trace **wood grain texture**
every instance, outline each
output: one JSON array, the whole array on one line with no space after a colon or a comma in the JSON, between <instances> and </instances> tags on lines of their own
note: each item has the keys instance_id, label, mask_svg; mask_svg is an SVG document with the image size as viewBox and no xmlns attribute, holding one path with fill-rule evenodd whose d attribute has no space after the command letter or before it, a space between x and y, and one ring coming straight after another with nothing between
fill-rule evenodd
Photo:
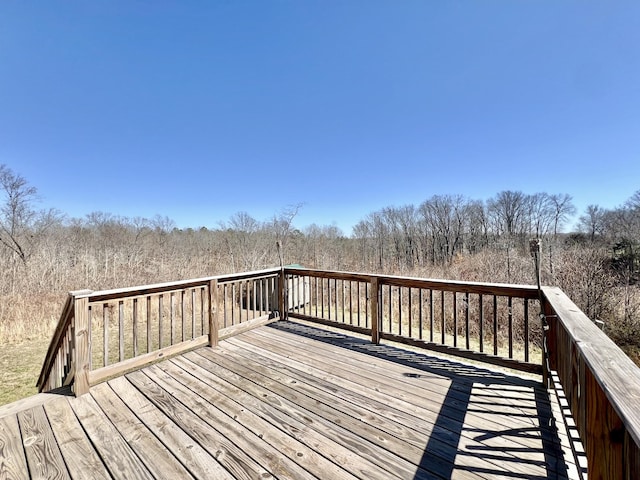
<instances>
[{"instance_id":1,"label":"wood grain texture","mask_svg":"<svg viewBox=\"0 0 640 480\"><path fill-rule=\"evenodd\" d=\"M98 480L111 478L108 472L84 431L72 410L68 398L60 398L55 401L49 402L44 406L46 414L70 475L74 479L82 479L89 478Z\"/></svg>"},{"instance_id":2,"label":"wood grain texture","mask_svg":"<svg viewBox=\"0 0 640 480\"><path fill-rule=\"evenodd\" d=\"M209 340L208 336L204 335L194 339L169 346L162 349L153 351L125 360L121 362L97 369L89 373L89 381L91 385L95 385L115 376L121 375L129 371L138 369L155 362L206 345Z\"/></svg>"},{"instance_id":3,"label":"wood grain texture","mask_svg":"<svg viewBox=\"0 0 640 480\"><path fill-rule=\"evenodd\" d=\"M165 477L185 479L194 479L189 472L176 458L172 453L136 416L129 408L105 382L92 389L91 395L108 417L125 440L155 478Z\"/></svg>"},{"instance_id":4,"label":"wood grain texture","mask_svg":"<svg viewBox=\"0 0 640 480\"><path fill-rule=\"evenodd\" d=\"M74 306L75 316L74 322L75 334L75 356L74 360L75 370L73 390L76 396L84 395L89 391L90 351L90 347L89 312L88 301L86 297L75 298Z\"/></svg>"},{"instance_id":5,"label":"wood grain texture","mask_svg":"<svg viewBox=\"0 0 640 480\"><path fill-rule=\"evenodd\" d=\"M204 398L215 398L215 406L227 415L240 423L259 438L276 448L280 453L301 466L319 478L348 479L357 478L329 460L291 435L282 435L278 429L281 424L272 424L257 414L251 411L243 400L250 398L241 391L229 391L230 385L225 383L221 388L221 383L215 375L195 364L181 358L173 362L166 362L157 367ZM299 475L305 475L300 470Z\"/></svg>"},{"instance_id":6,"label":"wood grain texture","mask_svg":"<svg viewBox=\"0 0 640 480\"><path fill-rule=\"evenodd\" d=\"M206 450L214 453L214 457L237 479L273 478L272 474L249 456L248 452L244 452L234 443L210 425L204 422L192 409L186 406L142 372L138 371L127 375L127 379L139 389L143 390L145 394L153 404L176 423ZM198 402L198 398L193 398L193 402Z\"/></svg>"},{"instance_id":7,"label":"wood grain texture","mask_svg":"<svg viewBox=\"0 0 640 480\"><path fill-rule=\"evenodd\" d=\"M109 385L117 394L138 417L182 463L195 477L200 478L212 477L221 480L233 478L229 472L221 466L211 453L206 450L169 418L158 409L124 377L119 377L110 381Z\"/></svg>"},{"instance_id":8,"label":"wood grain texture","mask_svg":"<svg viewBox=\"0 0 640 480\"><path fill-rule=\"evenodd\" d=\"M29 478L27 465L18 422L16 415L10 415L0 419L0 478L8 480L21 480Z\"/></svg>"},{"instance_id":9,"label":"wood grain texture","mask_svg":"<svg viewBox=\"0 0 640 480\"><path fill-rule=\"evenodd\" d=\"M552 330L555 334L551 354L564 390L571 404L573 416L578 426L581 438L585 441L590 470L595 471L595 478L623 478L625 466L633 462L640 445L640 370L623 351L582 312L559 288L544 287L545 311L554 313ZM628 443L624 447L622 438L626 438Z\"/></svg>"},{"instance_id":10,"label":"wood grain texture","mask_svg":"<svg viewBox=\"0 0 640 480\"><path fill-rule=\"evenodd\" d=\"M65 479L70 479L64 461L42 406L19 412L18 417L29 471L32 478Z\"/></svg>"},{"instance_id":11,"label":"wood grain texture","mask_svg":"<svg viewBox=\"0 0 640 480\"><path fill-rule=\"evenodd\" d=\"M32 407L40 408L41 424L49 423L51 441L59 445L59 457L71 478L279 478L302 479L334 478L344 480L405 478L487 480L495 478L570 479L575 471L567 435L555 429L551 419L555 411L548 394L536 381L397 347L293 322L276 322L221 340L216 348L200 347L92 387L89 394L78 398L62 397L42 406L27 403L21 415L33 416ZM12 440L18 454L5 455L13 464L28 461L21 443L23 432L12 413L0 420L7 430L4 451ZM639 455L629 435L622 435L622 454L628 463L623 472L628 480ZM342 304L341 279L331 282L331 298ZM241 326L249 320L244 311ZM0 466L9 463L0 455ZM436 310L441 301L436 292Z\"/></svg>"},{"instance_id":12,"label":"wood grain texture","mask_svg":"<svg viewBox=\"0 0 640 480\"><path fill-rule=\"evenodd\" d=\"M81 423L92 444L97 451L109 472L115 478L123 478L140 480L154 478L144 464L137 456L95 401L91 395L86 395L80 398L71 400L70 404L78 419Z\"/></svg>"}]
</instances>

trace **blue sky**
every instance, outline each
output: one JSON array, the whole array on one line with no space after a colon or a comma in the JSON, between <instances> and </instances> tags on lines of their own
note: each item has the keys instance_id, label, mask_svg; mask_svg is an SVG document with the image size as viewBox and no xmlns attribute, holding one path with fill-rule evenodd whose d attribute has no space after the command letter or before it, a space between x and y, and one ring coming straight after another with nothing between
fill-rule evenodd
<instances>
[{"instance_id":1,"label":"blue sky","mask_svg":"<svg viewBox=\"0 0 640 480\"><path fill-rule=\"evenodd\" d=\"M79 217L96 210L127 216L169 215L180 227L214 227L240 210L264 221L288 205L303 203L296 226L337 224L347 234L364 215L386 206L420 203L435 194L460 194L484 201L502 190L571 194L580 212L591 203L610 208L620 205L640 187L640 2L550 1L323 1L313 0L207 1L77 0L63 1L0 1L0 161L25 177L41 193L42 205Z\"/></svg>"}]
</instances>

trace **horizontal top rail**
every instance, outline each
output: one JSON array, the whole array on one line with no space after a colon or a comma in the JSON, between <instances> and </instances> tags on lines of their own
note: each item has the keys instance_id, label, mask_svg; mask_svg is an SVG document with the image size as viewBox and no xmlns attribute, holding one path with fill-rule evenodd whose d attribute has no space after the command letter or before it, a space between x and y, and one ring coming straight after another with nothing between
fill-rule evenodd
<instances>
[{"instance_id":1,"label":"horizontal top rail","mask_svg":"<svg viewBox=\"0 0 640 480\"><path fill-rule=\"evenodd\" d=\"M419 278L415 277L405 277L376 274L366 274L351 272L342 272L284 267L285 274L307 276L352 281L368 281L373 277L377 278L379 283L406 287L429 288L436 290L498 295L534 299L538 298L537 286L527 285L475 282Z\"/></svg>"},{"instance_id":2,"label":"horizontal top rail","mask_svg":"<svg viewBox=\"0 0 640 480\"><path fill-rule=\"evenodd\" d=\"M559 287L542 287L545 297L557 315L557 320L572 337L581 357L591 372L613 408L623 423L625 428L636 444L640 446L640 374L640 370L626 354L577 307Z\"/></svg>"},{"instance_id":3,"label":"horizontal top rail","mask_svg":"<svg viewBox=\"0 0 640 480\"><path fill-rule=\"evenodd\" d=\"M252 278L253 279L274 275L282 270L278 268L213 276L177 281L108 290L96 291L88 291L84 296L88 297L90 302L96 302L109 300L123 297L142 296L168 291L190 288L207 285L211 280L217 280L219 284Z\"/></svg>"}]
</instances>

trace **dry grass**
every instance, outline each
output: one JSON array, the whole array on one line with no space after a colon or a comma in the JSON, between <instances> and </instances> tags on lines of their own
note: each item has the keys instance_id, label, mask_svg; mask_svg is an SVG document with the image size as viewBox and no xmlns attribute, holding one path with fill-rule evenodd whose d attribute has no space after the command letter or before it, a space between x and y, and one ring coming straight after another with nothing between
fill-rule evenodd
<instances>
[{"instance_id":1,"label":"dry grass","mask_svg":"<svg viewBox=\"0 0 640 480\"><path fill-rule=\"evenodd\" d=\"M36 383L49 342L49 336L20 343L4 344L0 350L0 406L32 395L37 394Z\"/></svg>"},{"instance_id":2,"label":"dry grass","mask_svg":"<svg viewBox=\"0 0 640 480\"><path fill-rule=\"evenodd\" d=\"M37 296L36 300L26 296L0 296L0 405L24 398L37 393L36 383L49 343L57 322L64 300L64 296L50 295L46 296Z\"/></svg>"},{"instance_id":3,"label":"dry grass","mask_svg":"<svg viewBox=\"0 0 640 480\"><path fill-rule=\"evenodd\" d=\"M20 344L30 340L38 340L44 338L48 341L57 323L67 294L61 295L37 295L33 296L23 295L6 295L0 296L0 345L13 344Z\"/></svg>"}]
</instances>

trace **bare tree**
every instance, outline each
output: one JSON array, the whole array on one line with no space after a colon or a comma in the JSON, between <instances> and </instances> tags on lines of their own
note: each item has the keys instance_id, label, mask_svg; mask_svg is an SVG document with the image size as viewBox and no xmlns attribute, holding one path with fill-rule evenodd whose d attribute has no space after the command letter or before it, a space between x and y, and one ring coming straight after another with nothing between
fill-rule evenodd
<instances>
[{"instance_id":1,"label":"bare tree","mask_svg":"<svg viewBox=\"0 0 640 480\"><path fill-rule=\"evenodd\" d=\"M435 195L421 204L419 210L423 220L431 234L432 242L432 256L433 262L450 262L463 246L463 240L465 220L465 211L467 203L461 195Z\"/></svg>"},{"instance_id":2,"label":"bare tree","mask_svg":"<svg viewBox=\"0 0 640 480\"><path fill-rule=\"evenodd\" d=\"M527 197L523 192L517 191L503 191L498 193L495 197L489 200L487 204L489 214L493 221L496 235L506 235L510 237L523 233L523 221L525 217L527 205Z\"/></svg>"},{"instance_id":3,"label":"bare tree","mask_svg":"<svg viewBox=\"0 0 640 480\"><path fill-rule=\"evenodd\" d=\"M580 216L578 226L579 230L587 234L590 241L594 242L597 236L604 234L605 228L605 220L607 211L597 205L592 204L587 206L585 214Z\"/></svg>"},{"instance_id":4,"label":"bare tree","mask_svg":"<svg viewBox=\"0 0 640 480\"><path fill-rule=\"evenodd\" d=\"M303 204L300 203L295 205L291 205L284 208L279 214L274 216L272 220L272 231L275 237L275 242L278 247L278 252L279 262L281 266L284 265L288 244L292 236L294 229L292 224L294 219L302 208Z\"/></svg>"},{"instance_id":5,"label":"bare tree","mask_svg":"<svg viewBox=\"0 0 640 480\"><path fill-rule=\"evenodd\" d=\"M37 211L34 206L37 200L37 189L29 184L21 175L15 173L3 163L0 167L0 186L2 197L2 203L0 207L0 243L10 252L18 257L22 263L26 265L30 252L30 247L37 233L47 227L50 222L46 214Z\"/></svg>"},{"instance_id":6,"label":"bare tree","mask_svg":"<svg viewBox=\"0 0 640 480\"><path fill-rule=\"evenodd\" d=\"M553 204L549 195L545 193L537 193L526 197L528 205L528 211L524 215L528 214L530 225L527 232L523 232L534 234L538 239L548 234L552 229L554 214Z\"/></svg>"},{"instance_id":7,"label":"bare tree","mask_svg":"<svg viewBox=\"0 0 640 480\"><path fill-rule=\"evenodd\" d=\"M573 200L571 196L567 194L553 194L549 196L549 200L553 209L553 235L557 236L558 232L564 225L566 221L576 213L576 209L572 201Z\"/></svg>"}]
</instances>

